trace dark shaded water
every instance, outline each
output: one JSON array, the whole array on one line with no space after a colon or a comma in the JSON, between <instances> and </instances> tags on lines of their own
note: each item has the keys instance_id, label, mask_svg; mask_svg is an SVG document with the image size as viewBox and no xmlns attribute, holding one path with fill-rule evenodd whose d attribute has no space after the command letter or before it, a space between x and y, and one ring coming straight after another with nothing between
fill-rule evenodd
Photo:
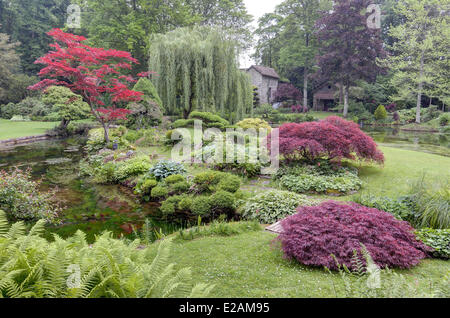
<instances>
[{"instance_id":1,"label":"dark shaded water","mask_svg":"<svg viewBox=\"0 0 450 318\"><path fill-rule=\"evenodd\" d=\"M374 138L378 145L416 151L435 154L450 157L450 135L448 134L421 132L402 131L398 128L382 127L375 127L367 126L362 128L367 134Z\"/></svg>"},{"instance_id":2,"label":"dark shaded water","mask_svg":"<svg viewBox=\"0 0 450 318\"><path fill-rule=\"evenodd\" d=\"M88 238L91 242L94 236L106 230L112 231L116 235L130 235L134 228L139 229L148 217L153 225L158 226L162 222L156 218L158 207L153 204L142 204L132 193L130 189L115 185L98 185L88 183L78 178L78 164L83 156L82 140L69 139L67 140L47 141L6 149L0 149L0 169L8 169L16 166L22 169L31 168L33 176L38 179L42 179L42 190L58 187L58 200L62 201L65 208L62 217L64 225L56 227L49 227L49 232L53 232L65 237L74 233L80 229L88 234Z\"/></svg>"},{"instance_id":3,"label":"dark shaded water","mask_svg":"<svg viewBox=\"0 0 450 318\"><path fill-rule=\"evenodd\" d=\"M167 223L158 218L158 206L154 204L142 204L132 193L130 189L116 185L95 185L79 179L78 174L79 162L83 156L83 140L75 139L47 141L6 149L0 149L0 169L8 169L16 166L24 169L31 166L34 178L43 180L42 186L44 190L48 188L58 188L58 199L62 201L66 207L62 215L63 225L58 227L49 227L49 233L53 232L65 237L74 234L79 228L88 234L88 238L91 242L95 234L99 234L106 230L111 231L117 236L132 234L133 228L139 229L147 219L151 220L150 224L158 231L162 228L164 232L169 233L175 231L179 226ZM390 128L379 128L365 127L364 130L373 137L378 144L386 146L436 154L450 157L450 139L448 135L425 133L407 132Z\"/></svg>"}]
</instances>

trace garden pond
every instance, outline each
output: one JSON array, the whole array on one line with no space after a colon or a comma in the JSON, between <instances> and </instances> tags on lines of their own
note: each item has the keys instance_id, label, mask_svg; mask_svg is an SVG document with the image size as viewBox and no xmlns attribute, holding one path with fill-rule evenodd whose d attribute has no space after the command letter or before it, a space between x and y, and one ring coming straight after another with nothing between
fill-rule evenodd
<instances>
[{"instance_id":1,"label":"garden pond","mask_svg":"<svg viewBox=\"0 0 450 318\"><path fill-rule=\"evenodd\" d=\"M0 149L0 169L8 169L12 167L18 167L23 170L28 168L32 169L32 174L34 178L42 180L42 190L57 187L57 200L63 203L64 210L62 218L63 222L62 226L49 226L47 233L56 233L62 237L66 237L73 234L79 229L86 233L89 241L93 241L94 236L106 230L113 232L117 236L125 235L129 237L134 235L134 229L139 229L144 224L146 219L150 221L148 224L157 231L163 230L164 232L173 231L181 225L167 224L158 217L158 205L154 203L142 203L134 196L131 189L118 185L101 185L89 183L78 178L78 170L79 162L85 154L83 149L84 139L67 139L38 142L26 145Z\"/></svg>"},{"instance_id":2,"label":"garden pond","mask_svg":"<svg viewBox=\"0 0 450 318\"><path fill-rule=\"evenodd\" d=\"M154 203L142 203L135 197L130 189L117 185L104 185L92 184L78 178L78 170L79 162L85 154L83 149L84 139L67 139L46 141L25 145L0 149L0 169L6 169L16 166L22 169L31 168L33 176L37 179L42 179L42 188L58 187L57 199L62 201L65 208L62 217L64 223L60 226L49 226L49 233L56 233L64 237L74 234L79 228L88 235L88 239L92 241L95 235L107 230L112 231L117 237L122 235L130 237L134 235L133 230L141 227L148 219L154 231L172 232L184 226L177 224L167 224L158 215L158 205ZM399 129L364 127L364 131L373 137L378 144L385 146L430 153L446 156L450 156L450 136L441 134L403 131Z\"/></svg>"}]
</instances>

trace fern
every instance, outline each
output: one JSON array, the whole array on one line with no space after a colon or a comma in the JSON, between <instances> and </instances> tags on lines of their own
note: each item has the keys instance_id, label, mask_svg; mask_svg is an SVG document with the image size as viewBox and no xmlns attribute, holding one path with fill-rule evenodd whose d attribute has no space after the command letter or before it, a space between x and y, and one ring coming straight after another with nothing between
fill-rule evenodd
<instances>
[{"instance_id":1,"label":"fern","mask_svg":"<svg viewBox=\"0 0 450 318\"><path fill-rule=\"evenodd\" d=\"M99 297L124 298L147 297L205 297L210 293L212 286L204 284L193 285L191 271L186 268L177 271L174 264L168 264L172 242L168 240L161 241L157 247L157 254L153 257L153 245L141 250L139 240L130 242L113 238L111 233L107 232L97 237L94 244L88 246L85 235L81 230L67 240L55 235L52 243L41 237L44 230L43 222L38 222L27 234L23 223L19 222L9 226L4 212L0 211L0 297L17 298L45 297L56 298L68 297L73 298ZM72 279L79 284L70 288L68 282ZM75 265L79 271L68 271L69 265Z\"/></svg>"}]
</instances>

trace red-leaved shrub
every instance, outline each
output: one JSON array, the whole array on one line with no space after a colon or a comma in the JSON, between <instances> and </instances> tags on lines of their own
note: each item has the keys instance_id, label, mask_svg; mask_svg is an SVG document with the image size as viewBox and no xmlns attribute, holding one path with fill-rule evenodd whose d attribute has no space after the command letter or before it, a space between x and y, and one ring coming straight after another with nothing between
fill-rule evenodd
<instances>
[{"instance_id":1,"label":"red-leaved shrub","mask_svg":"<svg viewBox=\"0 0 450 318\"><path fill-rule=\"evenodd\" d=\"M285 160L292 161L303 159L313 160L320 158L328 158L339 162L344 158L355 160L363 160L376 162L380 164L384 162L384 157L382 153L377 147L373 139L360 130L359 126L353 122L348 121L339 117L333 116L319 122L291 123L285 124L280 127L279 136L279 149Z\"/></svg>"},{"instance_id":2,"label":"red-leaved shrub","mask_svg":"<svg viewBox=\"0 0 450 318\"><path fill-rule=\"evenodd\" d=\"M416 239L413 228L406 222L395 219L391 214L373 208L369 208L353 203L345 203L333 201L329 201L313 207L299 207L296 214L282 221L283 232L278 238L281 242L284 255L289 258L294 258L302 264L314 266L324 266L330 269L337 269L337 265L332 255L336 257L339 264L345 265L349 268L354 268L351 260L356 249L361 257L361 243L365 246L376 264L381 267L397 268L409 268L418 264L420 260L426 257L430 249Z\"/></svg>"}]
</instances>

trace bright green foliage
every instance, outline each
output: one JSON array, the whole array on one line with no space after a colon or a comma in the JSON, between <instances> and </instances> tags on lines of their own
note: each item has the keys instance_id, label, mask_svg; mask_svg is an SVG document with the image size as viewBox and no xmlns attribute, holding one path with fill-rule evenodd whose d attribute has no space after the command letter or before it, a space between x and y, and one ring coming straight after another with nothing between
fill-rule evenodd
<instances>
[{"instance_id":1,"label":"bright green foliage","mask_svg":"<svg viewBox=\"0 0 450 318\"><path fill-rule=\"evenodd\" d=\"M246 114L251 113L253 100L252 89L249 77L246 73L240 71L237 65L237 55L235 43L227 39L225 34L216 30L206 27L196 27L192 29L181 28L171 32L152 36L150 50L149 69L157 73L153 80L164 105L166 113L170 115L180 115L187 119L194 110L215 112L232 122L242 118Z\"/></svg>"},{"instance_id":2,"label":"bright green foliage","mask_svg":"<svg viewBox=\"0 0 450 318\"><path fill-rule=\"evenodd\" d=\"M58 118L61 120L61 127L66 128L69 123L74 120L79 120L88 118L91 110L88 104L83 101L82 97L72 92L69 88L61 86L52 86L47 88L42 96L42 100L45 104L50 105L52 113L57 113Z\"/></svg>"},{"instance_id":3,"label":"bright green foliage","mask_svg":"<svg viewBox=\"0 0 450 318\"><path fill-rule=\"evenodd\" d=\"M203 237L218 236L226 237L240 234L250 232L254 232L261 231L261 227L259 223L254 221L230 222L226 222L218 220L214 220L210 225L204 226L198 226L185 230L181 230L177 235L175 239L182 241L187 241Z\"/></svg>"},{"instance_id":4,"label":"bright green foliage","mask_svg":"<svg viewBox=\"0 0 450 318\"><path fill-rule=\"evenodd\" d=\"M164 181L165 183L171 185L169 184L174 184L180 182L185 181L185 177L181 175L177 174L175 175L171 175L165 178Z\"/></svg>"},{"instance_id":5,"label":"bright green foliage","mask_svg":"<svg viewBox=\"0 0 450 318\"><path fill-rule=\"evenodd\" d=\"M371 208L376 208L376 209L390 213L395 217L400 220L408 221L414 224L416 216L414 215L414 211L408 203L408 198L400 198L396 200L392 199L388 197L377 197L370 195L357 195L352 198L352 200L357 203Z\"/></svg>"},{"instance_id":6,"label":"bright green foliage","mask_svg":"<svg viewBox=\"0 0 450 318\"><path fill-rule=\"evenodd\" d=\"M141 179L140 179L136 186L134 191L135 193L144 197L150 195L152 189L158 185L158 184L157 180L153 179L149 179L143 178Z\"/></svg>"},{"instance_id":7,"label":"bright green foliage","mask_svg":"<svg viewBox=\"0 0 450 318\"><path fill-rule=\"evenodd\" d=\"M206 171L201 173L200 173L195 176L193 181L197 188L197 191L201 193L206 192L211 192L215 190L215 187L221 180L222 173L215 171Z\"/></svg>"},{"instance_id":8,"label":"bright green foliage","mask_svg":"<svg viewBox=\"0 0 450 318\"><path fill-rule=\"evenodd\" d=\"M427 182L422 178L410 186L410 193L408 197L411 203L410 204L414 210L415 215L417 215L417 227L422 228L447 229L450 228L450 189L448 180L444 180L440 182L433 183Z\"/></svg>"},{"instance_id":9,"label":"bright green foliage","mask_svg":"<svg viewBox=\"0 0 450 318\"><path fill-rule=\"evenodd\" d=\"M57 236L52 243L41 237L44 231L44 221L39 221L26 235L24 224L20 222L9 226L3 211L0 211L0 296L10 298L130 298L171 297L206 297L213 287L205 284L192 285L190 270L186 268L176 271L174 265L169 263L171 240L164 240L160 244L155 258L151 248L138 248L141 244L139 240L128 243L123 240L113 239L111 233L107 232L96 238L95 244L89 245L83 232L79 231L72 237L65 240Z\"/></svg>"},{"instance_id":10,"label":"bright green foliage","mask_svg":"<svg viewBox=\"0 0 450 318\"><path fill-rule=\"evenodd\" d=\"M421 122L420 110L423 93L440 97L444 100L448 99L449 85L448 77L449 41L449 16L443 13L450 3L448 0L399 0L395 8L395 12L402 17L403 23L390 29L389 35L396 41L389 48L392 52L386 64L393 72L392 84L399 91L391 98L396 101L406 101L416 99L416 124Z\"/></svg>"},{"instance_id":11,"label":"bright green foliage","mask_svg":"<svg viewBox=\"0 0 450 318\"><path fill-rule=\"evenodd\" d=\"M234 195L229 192L222 190L220 190L211 195L212 196L208 199L210 200L210 204L213 210L216 209L223 212L225 210L234 210L235 208L235 200L236 202Z\"/></svg>"},{"instance_id":12,"label":"bright green foliage","mask_svg":"<svg viewBox=\"0 0 450 318\"><path fill-rule=\"evenodd\" d=\"M134 102L129 104L128 107L133 113L128 116L127 125L128 127L132 127L136 129L148 128L149 127L156 126L161 123L163 115L162 110L162 102L152 82L147 78L140 78L132 90L144 93L140 102Z\"/></svg>"},{"instance_id":13,"label":"bright green foliage","mask_svg":"<svg viewBox=\"0 0 450 318\"><path fill-rule=\"evenodd\" d=\"M271 130L271 126L264 120L257 118L247 118L237 123L236 125L241 128L246 129L253 128L257 130L257 131L260 129L268 129L269 133Z\"/></svg>"},{"instance_id":14,"label":"bright green foliage","mask_svg":"<svg viewBox=\"0 0 450 318\"><path fill-rule=\"evenodd\" d=\"M425 228L419 230L416 232L417 238L425 244L433 249L433 256L439 258L450 259L450 229L435 229Z\"/></svg>"},{"instance_id":15,"label":"bright green foliage","mask_svg":"<svg viewBox=\"0 0 450 318\"><path fill-rule=\"evenodd\" d=\"M289 175L283 176L280 180L280 185L287 190L298 193L307 193L312 192L316 193L337 194L345 194L350 192L359 190L362 184L361 180L356 175L350 174L347 176L325 176L305 175L297 176Z\"/></svg>"},{"instance_id":16,"label":"bright green foliage","mask_svg":"<svg viewBox=\"0 0 450 318\"><path fill-rule=\"evenodd\" d=\"M210 212L211 206L211 202L208 196L197 196L195 197L194 197L191 204L190 209L194 215L201 216L207 216Z\"/></svg>"},{"instance_id":17,"label":"bright green foliage","mask_svg":"<svg viewBox=\"0 0 450 318\"><path fill-rule=\"evenodd\" d=\"M387 112L384 106L383 105L379 105L375 111L374 115L375 119L381 121L381 120L385 120L387 117Z\"/></svg>"},{"instance_id":18,"label":"bright green foliage","mask_svg":"<svg viewBox=\"0 0 450 318\"><path fill-rule=\"evenodd\" d=\"M169 191L167 187L161 186L155 186L151 191L151 197L155 199L162 199L167 197L169 193Z\"/></svg>"},{"instance_id":19,"label":"bright green foliage","mask_svg":"<svg viewBox=\"0 0 450 318\"><path fill-rule=\"evenodd\" d=\"M119 182L131 177L140 175L146 172L150 169L151 165L150 160L148 156L138 156L125 161L118 162L115 166L114 176L113 174L114 181Z\"/></svg>"},{"instance_id":20,"label":"bright green foliage","mask_svg":"<svg viewBox=\"0 0 450 318\"><path fill-rule=\"evenodd\" d=\"M272 191L265 192L246 200L244 205L240 208L240 212L245 219L252 220L256 220L263 224L272 224L296 213L296 209L300 206L312 206L317 204L320 202L302 195L291 192L278 190L270 190Z\"/></svg>"},{"instance_id":21,"label":"bright green foliage","mask_svg":"<svg viewBox=\"0 0 450 318\"><path fill-rule=\"evenodd\" d=\"M241 180L239 177L229 174L224 174L224 176L219 183L217 187L219 190L223 190L232 193L236 193L239 189L241 185Z\"/></svg>"},{"instance_id":22,"label":"bright green foliage","mask_svg":"<svg viewBox=\"0 0 450 318\"><path fill-rule=\"evenodd\" d=\"M56 191L40 192L39 188L41 185L40 181L32 181L31 170L24 171L17 169L9 173L0 169L0 208L6 211L11 218L21 220L33 221L42 219L48 223L55 224L60 224L59 214L62 210L60 205L53 200Z\"/></svg>"}]
</instances>

